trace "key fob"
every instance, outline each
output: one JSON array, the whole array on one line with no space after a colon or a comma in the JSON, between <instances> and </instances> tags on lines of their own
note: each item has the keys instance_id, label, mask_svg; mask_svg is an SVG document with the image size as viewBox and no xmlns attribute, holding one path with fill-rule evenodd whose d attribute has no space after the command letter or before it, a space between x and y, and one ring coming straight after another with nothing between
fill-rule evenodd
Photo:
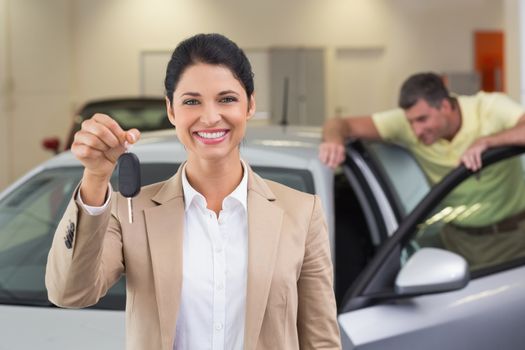
<instances>
[{"instance_id":1,"label":"key fob","mask_svg":"<svg viewBox=\"0 0 525 350\"><path fill-rule=\"evenodd\" d=\"M118 160L118 185L119 191L124 197L129 198L135 197L140 191L141 185L140 162L138 158L134 153L126 152L121 155Z\"/></svg>"}]
</instances>

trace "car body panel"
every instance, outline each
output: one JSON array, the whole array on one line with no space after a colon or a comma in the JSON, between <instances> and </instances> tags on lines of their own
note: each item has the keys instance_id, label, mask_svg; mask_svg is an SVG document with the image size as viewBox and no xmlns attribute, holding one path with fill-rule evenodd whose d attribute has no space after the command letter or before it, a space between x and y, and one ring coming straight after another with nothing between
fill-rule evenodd
<instances>
[{"instance_id":1,"label":"car body panel","mask_svg":"<svg viewBox=\"0 0 525 350\"><path fill-rule=\"evenodd\" d=\"M525 266L473 280L466 288L456 291L395 300L343 314L338 317L343 336L344 349L368 350L391 349L459 350L470 349L484 350L503 349L522 349L525 342L525 333L522 329L525 318ZM508 344L516 344L513 348Z\"/></svg>"},{"instance_id":2,"label":"car body panel","mask_svg":"<svg viewBox=\"0 0 525 350\"><path fill-rule=\"evenodd\" d=\"M0 345L0 350L27 349L69 349L82 350L105 349L124 349L125 339L125 313L120 311L85 309L83 310L63 309L52 307L39 307L11 305L0 305L0 323L2 327Z\"/></svg>"}]
</instances>

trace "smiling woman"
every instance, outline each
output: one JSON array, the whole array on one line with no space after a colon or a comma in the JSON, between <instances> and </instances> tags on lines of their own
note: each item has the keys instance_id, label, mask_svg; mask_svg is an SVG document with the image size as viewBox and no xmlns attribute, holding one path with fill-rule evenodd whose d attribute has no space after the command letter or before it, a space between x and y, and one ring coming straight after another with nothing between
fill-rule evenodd
<instances>
[{"instance_id":1,"label":"smiling woman","mask_svg":"<svg viewBox=\"0 0 525 350\"><path fill-rule=\"evenodd\" d=\"M289 349L310 348L339 349L340 345L332 278L333 274L327 229L319 198L261 178L240 157L239 146L245 135L247 120L256 112L251 67L242 50L230 40L219 34L200 34L183 41L175 50L169 63L165 80L167 114L187 152L187 159L171 179L144 187L133 200L134 222L119 219L127 217L127 202L121 195L113 193L108 183L117 159L125 150L124 143L135 143L141 135L137 129L124 131L108 115L94 114L75 135L72 152L84 165L83 177L56 231L47 265L46 282L50 300L57 305L68 307L83 307L95 304L125 272L127 288L127 348L132 349Z\"/></svg>"},{"instance_id":2,"label":"smiling woman","mask_svg":"<svg viewBox=\"0 0 525 350\"><path fill-rule=\"evenodd\" d=\"M195 173L207 173L209 166L230 169L223 178L211 177L205 178L203 182L195 184L197 190L207 198L209 206L218 214L221 207L222 198L233 190L239 182L242 176L242 171L238 146L244 136L247 121L253 114L255 110L255 100L253 95L247 96L243 86L227 67L202 63L198 63L187 68L181 76L171 102L167 99L168 116L172 124L176 126L177 136L186 147L189 161L186 167L186 175L191 179ZM197 159L206 159L212 163L202 163ZM201 81L208 81L204 86ZM216 190L222 188L222 193Z\"/></svg>"}]
</instances>

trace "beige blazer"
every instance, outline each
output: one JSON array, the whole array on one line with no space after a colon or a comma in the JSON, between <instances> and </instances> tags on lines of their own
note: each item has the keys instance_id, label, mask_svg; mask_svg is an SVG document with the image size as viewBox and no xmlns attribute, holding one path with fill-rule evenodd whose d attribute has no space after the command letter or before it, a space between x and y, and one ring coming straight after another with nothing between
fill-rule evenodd
<instances>
[{"instance_id":1,"label":"beige blazer","mask_svg":"<svg viewBox=\"0 0 525 350\"><path fill-rule=\"evenodd\" d=\"M48 259L46 274L46 285L50 301L61 307L85 307L95 304L119 278L125 272L127 285L126 314L126 349L149 350L153 349L172 350L179 307L182 279L182 248L184 217L184 202L180 169L172 178L164 182L144 187L133 201L134 223L128 224L126 199L117 194L112 197L111 209L98 216L90 216L71 201L57 229ZM248 185L248 266L244 349L340 349L340 341L333 290L333 274L327 229L319 198L261 178L249 168Z\"/></svg>"}]
</instances>

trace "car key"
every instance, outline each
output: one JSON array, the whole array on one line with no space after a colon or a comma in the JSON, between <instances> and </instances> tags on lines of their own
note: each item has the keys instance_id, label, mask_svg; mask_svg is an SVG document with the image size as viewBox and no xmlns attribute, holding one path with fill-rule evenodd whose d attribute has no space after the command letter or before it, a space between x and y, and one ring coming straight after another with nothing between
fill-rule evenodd
<instances>
[{"instance_id":1,"label":"car key","mask_svg":"<svg viewBox=\"0 0 525 350\"><path fill-rule=\"evenodd\" d=\"M140 164L138 157L133 153L127 151L121 155L118 160L118 185L119 191L123 196L127 198L128 206L128 214L129 224L133 223L132 198L136 196L140 191L141 187Z\"/></svg>"}]
</instances>

